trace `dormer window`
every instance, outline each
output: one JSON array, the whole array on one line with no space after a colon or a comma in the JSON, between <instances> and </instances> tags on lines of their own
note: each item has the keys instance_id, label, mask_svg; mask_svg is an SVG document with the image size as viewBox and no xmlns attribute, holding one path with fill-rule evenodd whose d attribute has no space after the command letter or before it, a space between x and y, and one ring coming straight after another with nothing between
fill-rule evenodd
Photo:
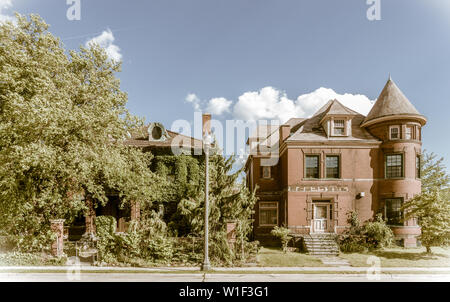
<instances>
[{"instance_id":1,"label":"dormer window","mask_svg":"<svg viewBox=\"0 0 450 302\"><path fill-rule=\"evenodd\" d=\"M395 140L400 139L400 127L398 126L390 126L390 138L391 140Z\"/></svg>"},{"instance_id":2,"label":"dormer window","mask_svg":"<svg viewBox=\"0 0 450 302\"><path fill-rule=\"evenodd\" d=\"M333 135L340 136L346 135L345 134L345 120L334 120Z\"/></svg>"},{"instance_id":3,"label":"dormer window","mask_svg":"<svg viewBox=\"0 0 450 302\"><path fill-rule=\"evenodd\" d=\"M169 137L169 136L166 130L162 124L158 123L151 123L148 128L149 141L166 141Z\"/></svg>"}]
</instances>

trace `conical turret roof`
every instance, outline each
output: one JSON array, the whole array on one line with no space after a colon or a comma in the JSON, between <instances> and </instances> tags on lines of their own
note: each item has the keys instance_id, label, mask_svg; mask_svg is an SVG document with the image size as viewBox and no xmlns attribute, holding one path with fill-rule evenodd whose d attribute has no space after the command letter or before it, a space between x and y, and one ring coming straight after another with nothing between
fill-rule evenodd
<instances>
[{"instance_id":1,"label":"conical turret roof","mask_svg":"<svg viewBox=\"0 0 450 302\"><path fill-rule=\"evenodd\" d=\"M414 106L407 98L398 87L390 77L389 79L373 107L363 122L361 126L366 126L373 123L377 120L384 118L397 116L398 117L404 116L405 117L410 117L419 119L424 125L426 122L426 118L418 112L418 111Z\"/></svg>"}]
</instances>

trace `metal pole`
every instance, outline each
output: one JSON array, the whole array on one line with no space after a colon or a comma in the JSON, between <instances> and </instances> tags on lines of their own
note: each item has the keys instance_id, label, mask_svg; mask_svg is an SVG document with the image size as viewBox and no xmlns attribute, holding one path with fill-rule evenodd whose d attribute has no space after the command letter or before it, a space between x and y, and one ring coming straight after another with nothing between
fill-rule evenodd
<instances>
[{"instance_id":1,"label":"metal pole","mask_svg":"<svg viewBox=\"0 0 450 302\"><path fill-rule=\"evenodd\" d=\"M204 227L204 261L202 267L202 271L207 271L211 269L209 258L208 246L209 230L209 142L204 143L205 155L205 198Z\"/></svg>"}]
</instances>

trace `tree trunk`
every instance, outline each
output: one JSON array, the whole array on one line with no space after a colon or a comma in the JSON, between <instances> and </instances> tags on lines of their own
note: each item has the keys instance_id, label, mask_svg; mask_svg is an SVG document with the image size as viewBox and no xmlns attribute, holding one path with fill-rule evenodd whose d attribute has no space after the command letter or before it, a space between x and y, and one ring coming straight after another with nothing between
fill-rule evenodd
<instances>
[{"instance_id":1,"label":"tree trunk","mask_svg":"<svg viewBox=\"0 0 450 302\"><path fill-rule=\"evenodd\" d=\"M426 246L426 250L427 254L431 254L432 253L431 248L430 246Z\"/></svg>"}]
</instances>

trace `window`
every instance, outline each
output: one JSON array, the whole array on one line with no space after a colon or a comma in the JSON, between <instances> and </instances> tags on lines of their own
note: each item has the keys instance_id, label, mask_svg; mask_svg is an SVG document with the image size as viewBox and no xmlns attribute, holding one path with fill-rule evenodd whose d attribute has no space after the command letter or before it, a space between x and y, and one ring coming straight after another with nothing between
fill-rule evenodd
<instances>
[{"instance_id":1,"label":"window","mask_svg":"<svg viewBox=\"0 0 450 302\"><path fill-rule=\"evenodd\" d=\"M390 129L390 139L392 140L399 139L400 137L400 127L398 126L391 126Z\"/></svg>"},{"instance_id":2,"label":"window","mask_svg":"<svg viewBox=\"0 0 450 302\"><path fill-rule=\"evenodd\" d=\"M306 160L305 167L305 178L319 178L319 156L317 155L307 155L305 159Z\"/></svg>"},{"instance_id":3,"label":"window","mask_svg":"<svg viewBox=\"0 0 450 302\"><path fill-rule=\"evenodd\" d=\"M270 179L271 177L271 167L269 166L265 166L261 167L261 177L264 179Z\"/></svg>"},{"instance_id":4,"label":"window","mask_svg":"<svg viewBox=\"0 0 450 302\"><path fill-rule=\"evenodd\" d=\"M334 155L332 156L326 156L326 178L339 178L340 163L339 156Z\"/></svg>"},{"instance_id":5,"label":"window","mask_svg":"<svg viewBox=\"0 0 450 302\"><path fill-rule=\"evenodd\" d=\"M278 225L278 202L260 202L259 207L259 225L262 226L274 226Z\"/></svg>"},{"instance_id":6,"label":"window","mask_svg":"<svg viewBox=\"0 0 450 302\"><path fill-rule=\"evenodd\" d=\"M403 214L401 210L402 203L402 199L400 198L395 198L393 199L386 199L385 202L385 215L387 222L388 225L402 225L402 222Z\"/></svg>"},{"instance_id":7,"label":"window","mask_svg":"<svg viewBox=\"0 0 450 302\"><path fill-rule=\"evenodd\" d=\"M414 127L412 126L407 126L406 129L405 135L405 139L409 140L414 139L415 139Z\"/></svg>"},{"instance_id":8,"label":"window","mask_svg":"<svg viewBox=\"0 0 450 302\"><path fill-rule=\"evenodd\" d=\"M419 179L421 178L421 159L420 155L417 155L416 158L416 178Z\"/></svg>"},{"instance_id":9,"label":"window","mask_svg":"<svg viewBox=\"0 0 450 302\"><path fill-rule=\"evenodd\" d=\"M345 121L343 120L334 120L334 135L345 135Z\"/></svg>"},{"instance_id":10,"label":"window","mask_svg":"<svg viewBox=\"0 0 450 302\"><path fill-rule=\"evenodd\" d=\"M393 154L391 155L386 155L386 178L399 178L403 177L403 155L401 154Z\"/></svg>"}]
</instances>

